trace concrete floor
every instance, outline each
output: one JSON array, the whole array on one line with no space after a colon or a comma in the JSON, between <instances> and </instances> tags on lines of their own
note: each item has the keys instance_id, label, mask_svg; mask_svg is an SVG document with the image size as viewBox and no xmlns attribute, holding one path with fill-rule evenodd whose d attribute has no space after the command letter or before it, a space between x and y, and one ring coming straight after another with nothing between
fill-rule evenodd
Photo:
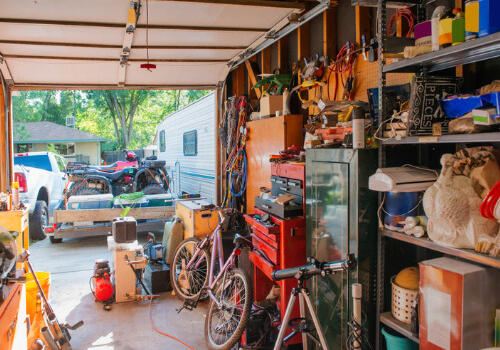
<instances>
[{"instance_id":1,"label":"concrete floor","mask_svg":"<svg viewBox=\"0 0 500 350\"><path fill-rule=\"evenodd\" d=\"M59 320L73 324L83 319L85 325L71 333L73 350L92 349L99 350L166 349L188 349L184 346L153 331L149 321L148 302L138 303L134 302L117 304L113 304L111 311L104 311L101 304L95 302L89 288L89 283L95 259L104 258L111 260L110 251L107 250L106 237L90 237L77 239L65 240L60 244L51 244L48 239L34 243L30 249L34 269L51 273L50 300ZM206 302L193 311L183 311L180 315L174 310L182 305L180 300L169 293L162 293L161 297L155 300L152 306L153 322L158 329L182 340L196 349L206 349L203 332L206 308ZM140 240L144 241L146 237L142 236Z\"/></svg>"}]
</instances>

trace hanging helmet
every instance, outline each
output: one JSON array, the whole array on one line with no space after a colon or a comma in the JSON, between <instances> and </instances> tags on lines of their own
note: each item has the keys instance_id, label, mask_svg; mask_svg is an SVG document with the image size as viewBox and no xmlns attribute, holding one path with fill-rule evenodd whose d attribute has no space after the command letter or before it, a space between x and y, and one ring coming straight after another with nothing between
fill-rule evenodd
<instances>
[{"instance_id":1,"label":"hanging helmet","mask_svg":"<svg viewBox=\"0 0 500 350\"><path fill-rule=\"evenodd\" d=\"M127 151L126 154L126 160L129 161L136 161L137 159L137 158L136 154L132 151Z\"/></svg>"}]
</instances>

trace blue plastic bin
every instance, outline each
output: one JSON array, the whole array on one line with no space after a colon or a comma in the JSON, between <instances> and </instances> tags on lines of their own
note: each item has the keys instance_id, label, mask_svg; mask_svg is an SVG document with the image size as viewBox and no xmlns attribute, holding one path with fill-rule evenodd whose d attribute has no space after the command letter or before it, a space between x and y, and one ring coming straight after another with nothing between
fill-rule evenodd
<instances>
[{"instance_id":1,"label":"blue plastic bin","mask_svg":"<svg viewBox=\"0 0 500 350\"><path fill-rule=\"evenodd\" d=\"M381 331L384 336L386 343L386 350L419 350L419 345L411 340L407 338L395 334L398 334L391 330L384 328L383 327Z\"/></svg>"}]
</instances>

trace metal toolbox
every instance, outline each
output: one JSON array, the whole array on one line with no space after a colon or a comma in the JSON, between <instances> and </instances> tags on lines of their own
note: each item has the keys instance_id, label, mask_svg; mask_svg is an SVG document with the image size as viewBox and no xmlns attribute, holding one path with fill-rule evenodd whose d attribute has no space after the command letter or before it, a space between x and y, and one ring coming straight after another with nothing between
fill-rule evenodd
<instances>
[{"instance_id":1,"label":"metal toolbox","mask_svg":"<svg viewBox=\"0 0 500 350\"><path fill-rule=\"evenodd\" d=\"M112 227L112 232L113 238L116 243L129 243L134 242L137 238L137 223L134 217L119 217L114 219L113 218Z\"/></svg>"},{"instance_id":2,"label":"metal toolbox","mask_svg":"<svg viewBox=\"0 0 500 350\"><path fill-rule=\"evenodd\" d=\"M279 217L283 219L296 217L303 215L303 207L296 204L292 202L287 205L282 205L272 201L260 198L256 196L255 201L256 208L260 209L266 212Z\"/></svg>"}]
</instances>

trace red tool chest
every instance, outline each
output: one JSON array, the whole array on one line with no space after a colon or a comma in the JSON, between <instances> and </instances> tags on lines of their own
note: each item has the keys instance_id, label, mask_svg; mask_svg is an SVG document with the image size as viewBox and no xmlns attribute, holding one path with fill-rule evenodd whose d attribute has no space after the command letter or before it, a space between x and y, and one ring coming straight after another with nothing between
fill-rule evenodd
<instances>
[{"instance_id":1,"label":"red tool chest","mask_svg":"<svg viewBox=\"0 0 500 350\"><path fill-rule=\"evenodd\" d=\"M301 216L285 219L272 215L268 215L273 225L267 224L257 219L256 215L262 216L269 213L254 207L255 214L244 216L252 232L252 241L254 249L250 254L250 259L254 265L254 296L256 301L265 299L273 284L271 277L272 271L300 266L306 264L306 235L305 218ZM305 197L303 182L304 184L305 166L301 163L273 163L271 167L271 176L293 182L302 190L302 198ZM298 285L295 279L289 279L276 282L280 287L279 308L283 319L289 299L291 290ZM286 344L301 343L301 338L298 334ZM292 319L300 316L299 307L297 303L292 314Z\"/></svg>"}]
</instances>

